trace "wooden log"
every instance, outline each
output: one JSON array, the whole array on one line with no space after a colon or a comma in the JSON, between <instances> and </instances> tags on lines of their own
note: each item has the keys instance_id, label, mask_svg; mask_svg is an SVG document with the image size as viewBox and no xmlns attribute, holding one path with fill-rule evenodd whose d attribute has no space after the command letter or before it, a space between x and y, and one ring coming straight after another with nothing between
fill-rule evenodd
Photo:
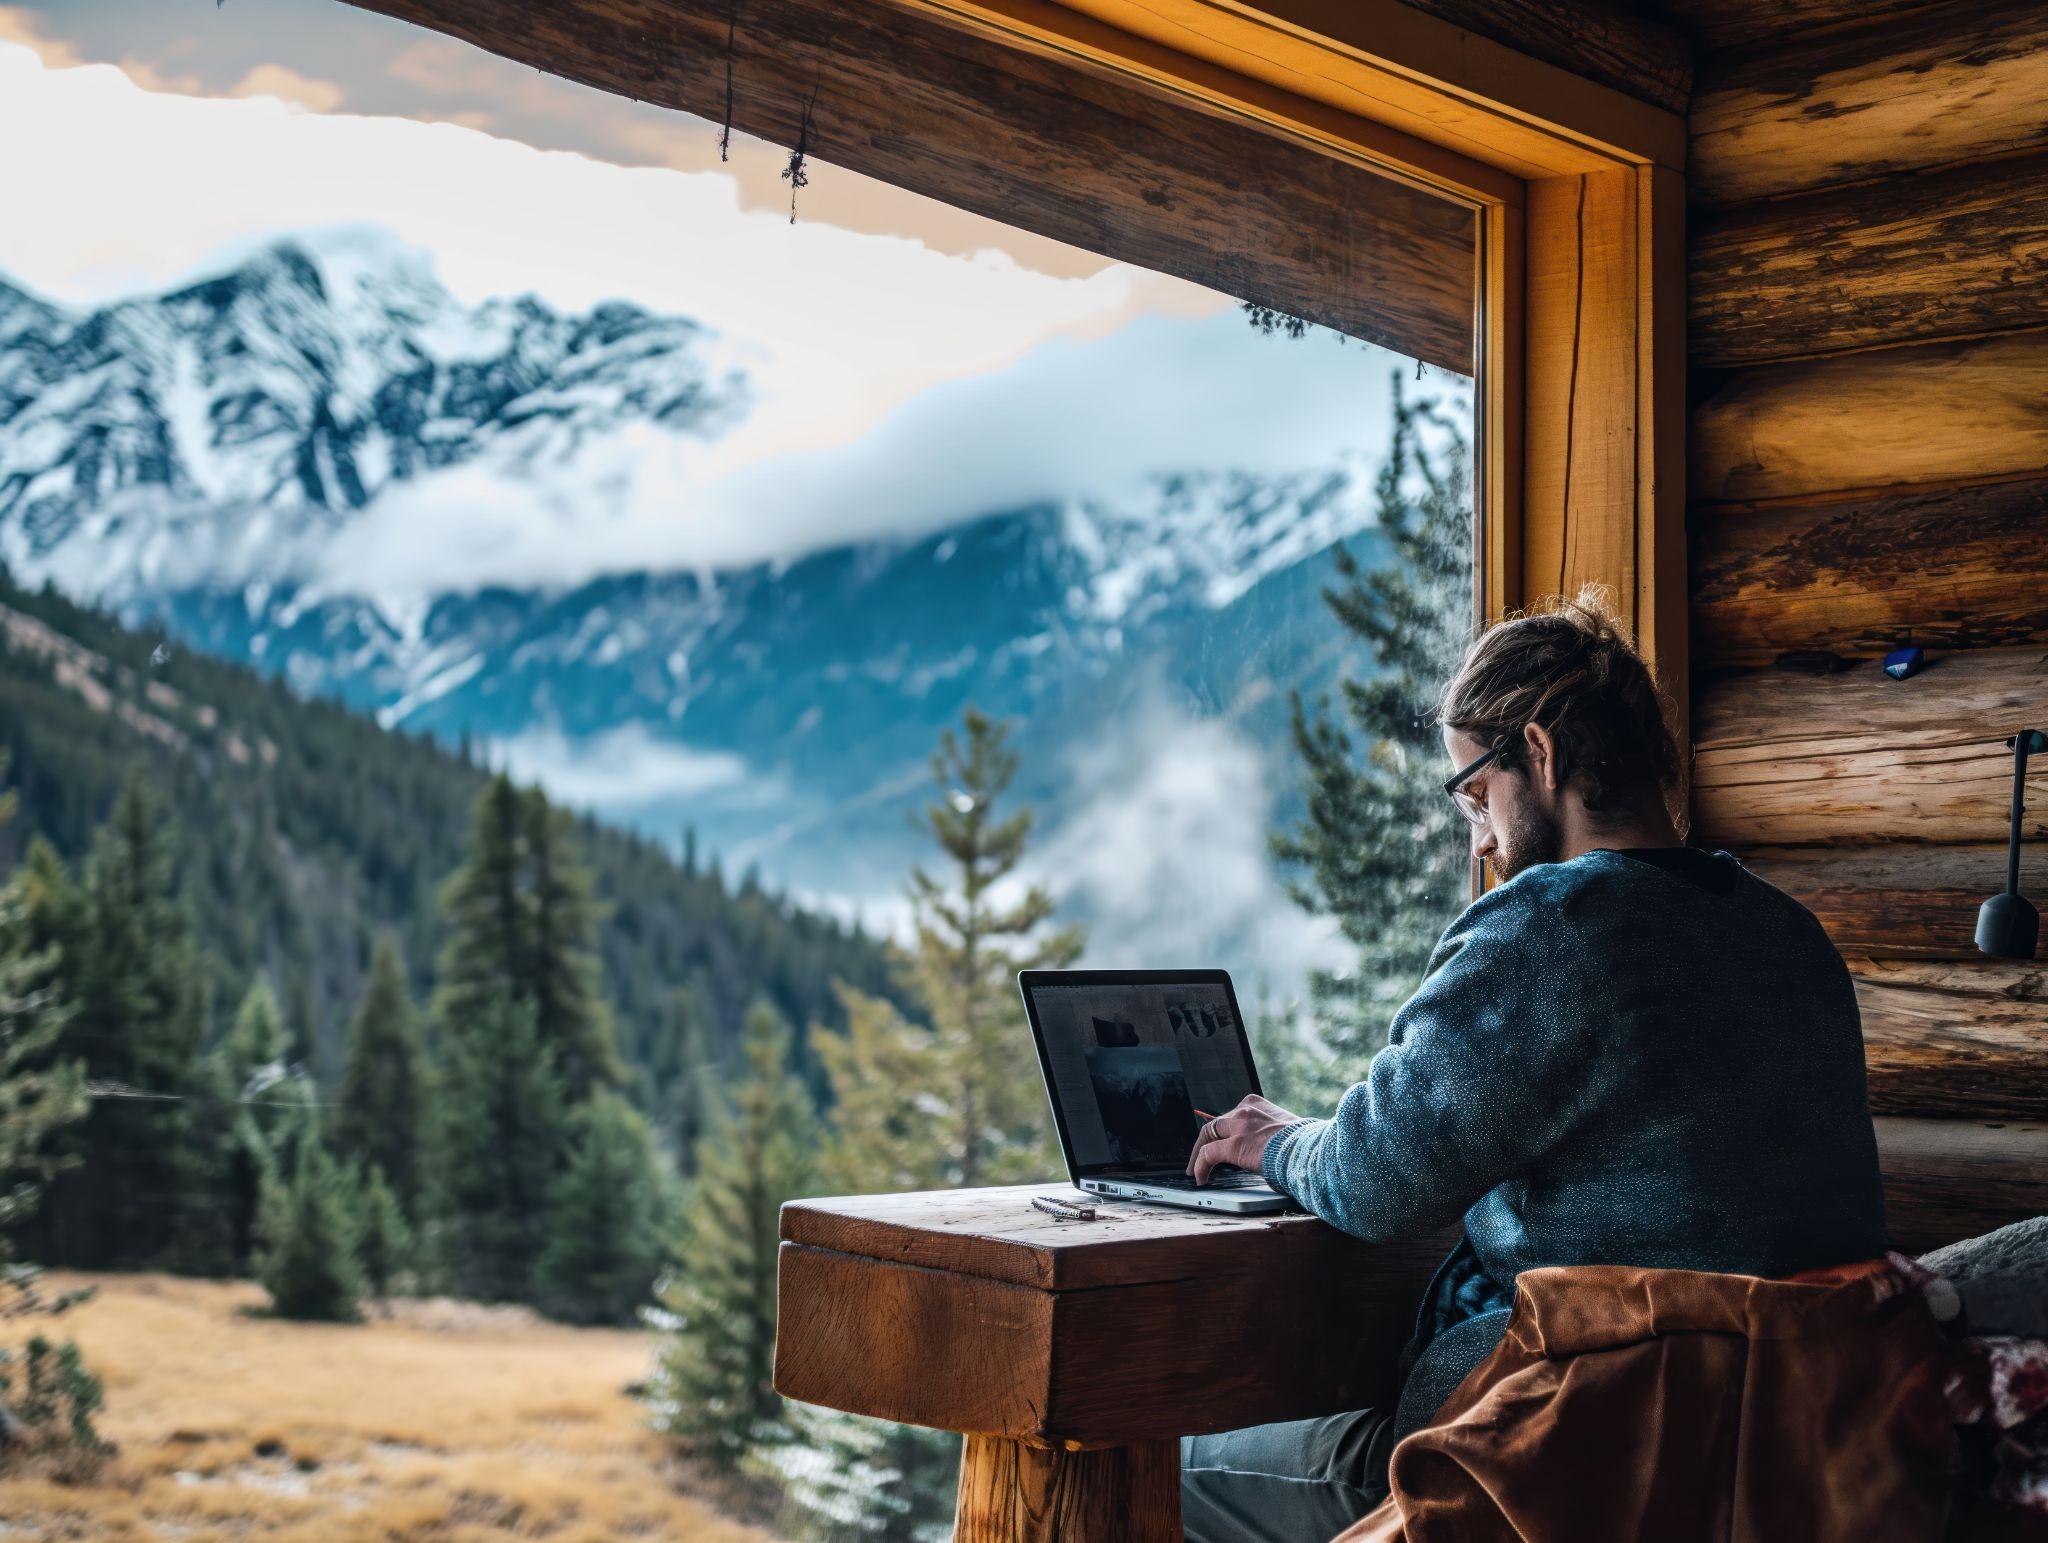
<instances>
[{"instance_id":1,"label":"wooden log","mask_svg":"<svg viewBox=\"0 0 2048 1543\"><path fill-rule=\"evenodd\" d=\"M1840 37L1847 31L1879 22L1894 24L1900 18L1922 12L1946 17L1952 26L1961 26L1952 0L1659 0L1656 14L1710 52L1783 47L1789 34Z\"/></svg>"},{"instance_id":2,"label":"wooden log","mask_svg":"<svg viewBox=\"0 0 2048 1543\"><path fill-rule=\"evenodd\" d=\"M1856 656L1880 655L1908 639L1932 651L2048 643L2048 477L1917 490L1827 503L1769 507L1709 506L1692 510L1691 575L1694 665L1765 664L1790 651L1821 650Z\"/></svg>"},{"instance_id":3,"label":"wooden log","mask_svg":"<svg viewBox=\"0 0 2048 1543\"><path fill-rule=\"evenodd\" d=\"M1871 1107L1882 1114L2048 1120L2048 967L2028 962L1985 959L1972 963L1850 959L1863 1026Z\"/></svg>"},{"instance_id":4,"label":"wooden log","mask_svg":"<svg viewBox=\"0 0 2048 1543\"><path fill-rule=\"evenodd\" d=\"M1875 1126L1886 1192L1887 1217L1897 1248L1914 1255L2048 1212L2048 1124L1879 1117Z\"/></svg>"},{"instance_id":5,"label":"wooden log","mask_svg":"<svg viewBox=\"0 0 2048 1543\"><path fill-rule=\"evenodd\" d=\"M1710 682L1695 694L1692 808L1702 837L1725 846L1826 844L1857 845L1886 840L1987 844L2004 839L2010 805L2012 754L2001 742L2019 729L2048 721L2048 655L2038 650L1991 650L1943 656L1911 681L1893 681L1871 662L1826 677L1769 669ZM2036 793L2023 823L2029 840L2048 838L2048 797Z\"/></svg>"},{"instance_id":6,"label":"wooden log","mask_svg":"<svg viewBox=\"0 0 2048 1543\"><path fill-rule=\"evenodd\" d=\"M1181 1543L1179 1448L1176 1441L1159 1441L1106 1449L1069 1450L1034 1446L997 1437L969 1435L963 1451L954 1537L957 1543Z\"/></svg>"},{"instance_id":7,"label":"wooden log","mask_svg":"<svg viewBox=\"0 0 2048 1543\"><path fill-rule=\"evenodd\" d=\"M1964 342L1925 344L1735 372L1704 392L1690 413L1689 481L1694 502L1804 498L1825 492L2038 473L2048 462L2048 333L2037 331Z\"/></svg>"},{"instance_id":8,"label":"wooden log","mask_svg":"<svg viewBox=\"0 0 2048 1543\"><path fill-rule=\"evenodd\" d=\"M741 131L789 146L802 134L811 156L1076 246L1259 302L1464 374L1472 373L1476 227L1471 209L1135 81L1003 42L916 9L821 0L748 0L735 14L725 0L561 0L549 6L505 6L501 0L355 0L365 8L415 22L577 82L718 121L726 114L728 21L735 15L730 121Z\"/></svg>"},{"instance_id":9,"label":"wooden log","mask_svg":"<svg viewBox=\"0 0 2048 1543\"><path fill-rule=\"evenodd\" d=\"M1975 920L1982 902L2003 887L2007 854L2004 845L1979 844L1951 846L1891 845L1853 848L1779 847L1745 849L1738 854L1748 869L1811 909L1841 952L1864 957L1983 960L1974 943ZM2023 849L2022 891L2048 904L2048 848L2037 844ZM2047 940L2036 955L2048 958Z\"/></svg>"},{"instance_id":10,"label":"wooden log","mask_svg":"<svg viewBox=\"0 0 2048 1543\"><path fill-rule=\"evenodd\" d=\"M1941 338L1972 337L2048 324L2048 156L1915 173L1835 190L1753 204L1695 221L1689 244L1689 354L1695 367L1738 366Z\"/></svg>"},{"instance_id":11,"label":"wooden log","mask_svg":"<svg viewBox=\"0 0 2048 1543\"><path fill-rule=\"evenodd\" d=\"M1919 12L1855 30L1810 38L1800 37L1711 61L1702 69L1690 115L1689 186L1697 205L1720 206L1994 157L2048 145L2048 33L2036 0L1972 5L1965 20L1953 8Z\"/></svg>"}]
</instances>

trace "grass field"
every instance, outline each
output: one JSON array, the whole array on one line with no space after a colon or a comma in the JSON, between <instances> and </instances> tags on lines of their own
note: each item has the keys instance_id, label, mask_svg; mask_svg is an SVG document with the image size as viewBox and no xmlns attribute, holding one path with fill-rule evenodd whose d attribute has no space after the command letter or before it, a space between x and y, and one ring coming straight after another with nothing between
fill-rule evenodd
<instances>
[{"instance_id":1,"label":"grass field","mask_svg":"<svg viewBox=\"0 0 2048 1543\"><path fill-rule=\"evenodd\" d=\"M50 1285L96 1284L99 1296L62 1322L105 1383L108 1408L100 1428L121 1450L101 1481L74 1487L27 1477L0 1481L0 1539L160 1540L257 1539L317 1543L539 1539L568 1543L637 1538L765 1543L770 1535L722 1517L705 1502L680 1492L675 1467L625 1387L647 1374L651 1347L645 1333L552 1326L521 1310L441 1302L397 1303L389 1316L357 1327L290 1324L252 1315L266 1300L258 1287L154 1275L89 1277L53 1273Z\"/></svg>"}]
</instances>

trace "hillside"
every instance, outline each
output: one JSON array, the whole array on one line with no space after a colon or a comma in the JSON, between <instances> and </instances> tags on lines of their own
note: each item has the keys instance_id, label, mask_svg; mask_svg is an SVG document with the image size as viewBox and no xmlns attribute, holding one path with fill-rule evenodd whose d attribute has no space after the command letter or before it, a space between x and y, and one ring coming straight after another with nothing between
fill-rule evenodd
<instances>
[{"instance_id":1,"label":"hillside","mask_svg":"<svg viewBox=\"0 0 2048 1543\"><path fill-rule=\"evenodd\" d=\"M214 963L215 1014L229 1012L255 969L267 970L294 1016L308 1027L316 1071L332 1076L374 936L387 927L399 935L418 991L426 990L438 941L435 894L461 858L472 802L487 773L475 761L326 701L300 699L281 683L134 632L49 590L27 591L0 573L0 737L22 808L0 834L0 873L14 864L31 835L44 834L69 858L84 852L130 767L139 760L168 798L177 829L182 881ZM679 861L649 840L585 819L580 829L599 897L607 909L601 944L622 1049L651 1108L679 1071L680 1015L702 1001L723 1047L734 1042L746 1005L763 994L794 1022L837 1021L834 979L888 992L883 952L875 939L695 861Z\"/></svg>"}]
</instances>

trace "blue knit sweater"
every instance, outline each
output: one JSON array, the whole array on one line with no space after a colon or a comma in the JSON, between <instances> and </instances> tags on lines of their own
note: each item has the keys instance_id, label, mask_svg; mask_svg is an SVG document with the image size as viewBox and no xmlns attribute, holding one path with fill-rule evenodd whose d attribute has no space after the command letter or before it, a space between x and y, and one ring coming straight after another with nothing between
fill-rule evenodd
<instances>
[{"instance_id":1,"label":"blue knit sweater","mask_svg":"<svg viewBox=\"0 0 2048 1543\"><path fill-rule=\"evenodd\" d=\"M1564 863L1535 865L1471 903L1440 938L1417 993L1394 1016L1389 1043L1329 1118L1285 1127L1266 1148L1265 1177L1329 1223L1370 1242L1414 1236L1463 1217L1465 1239L1433 1282L1409 1357L1454 1323L1483 1314L1498 1318L1489 1335L1459 1335L1458 1362L1474 1364L1498 1335L1518 1272L1539 1266L1608 1263L1773 1275L1880 1254L1888 1243L1856 1003L1848 971L1813 915L1724 852L1679 848L1633 852L1598 849ZM1433 1386L1462 1369L1416 1366Z\"/></svg>"}]
</instances>

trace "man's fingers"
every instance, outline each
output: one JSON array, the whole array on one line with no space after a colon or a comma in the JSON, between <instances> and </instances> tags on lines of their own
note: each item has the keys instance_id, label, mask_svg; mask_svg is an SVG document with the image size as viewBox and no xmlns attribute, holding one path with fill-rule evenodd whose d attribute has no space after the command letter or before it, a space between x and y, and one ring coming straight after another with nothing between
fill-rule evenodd
<instances>
[{"instance_id":1,"label":"man's fingers","mask_svg":"<svg viewBox=\"0 0 2048 1543\"><path fill-rule=\"evenodd\" d=\"M1198 1184L1206 1184L1213 1169L1223 1164L1236 1162L1234 1142L1228 1139L1221 1139L1200 1144L1194 1152L1191 1171Z\"/></svg>"}]
</instances>

